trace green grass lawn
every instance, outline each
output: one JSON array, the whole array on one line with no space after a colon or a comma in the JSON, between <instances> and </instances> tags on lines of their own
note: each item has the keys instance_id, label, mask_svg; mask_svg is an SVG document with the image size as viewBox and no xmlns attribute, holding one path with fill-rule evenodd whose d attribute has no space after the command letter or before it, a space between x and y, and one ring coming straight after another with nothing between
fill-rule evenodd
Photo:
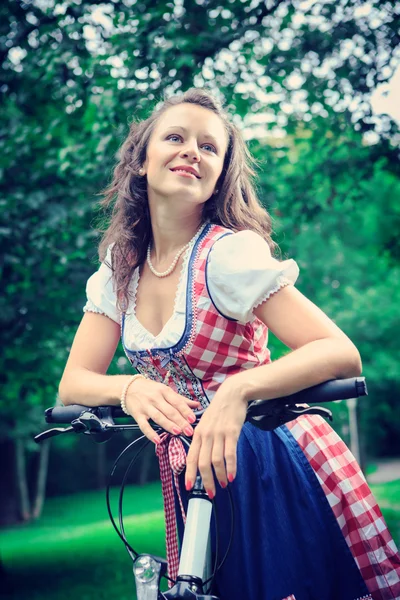
<instances>
[{"instance_id":1,"label":"green grass lawn","mask_svg":"<svg viewBox=\"0 0 400 600\"><path fill-rule=\"evenodd\" d=\"M12 598L16 600L71 600L71 594L77 600L114 600L131 600L135 597L131 560L110 523L106 509L104 492L91 492L67 497L48 499L42 518L35 523L20 526L0 532L1 556L6 568L8 583L13 589ZM160 485L156 483L141 487L127 487L124 497L124 521L127 537L133 547L140 552L146 551L158 555L165 556L163 507Z\"/></svg>"},{"instance_id":2,"label":"green grass lawn","mask_svg":"<svg viewBox=\"0 0 400 600\"><path fill-rule=\"evenodd\" d=\"M382 484L376 484L370 486L379 504L389 529L399 549L400 547L400 479Z\"/></svg>"},{"instance_id":3,"label":"green grass lawn","mask_svg":"<svg viewBox=\"0 0 400 600\"><path fill-rule=\"evenodd\" d=\"M14 588L14 592L7 597L17 600L72 600L131 600L135 599L131 561L108 519L103 492L90 492L66 497L50 499L46 502L44 514L37 522L0 531L1 557L6 568L8 584ZM160 485L156 483L141 487L127 487L124 509L127 536L133 546L140 552L144 551L165 557L163 512ZM371 487L380 504L389 527L397 543L400 543L400 480Z\"/></svg>"}]
</instances>

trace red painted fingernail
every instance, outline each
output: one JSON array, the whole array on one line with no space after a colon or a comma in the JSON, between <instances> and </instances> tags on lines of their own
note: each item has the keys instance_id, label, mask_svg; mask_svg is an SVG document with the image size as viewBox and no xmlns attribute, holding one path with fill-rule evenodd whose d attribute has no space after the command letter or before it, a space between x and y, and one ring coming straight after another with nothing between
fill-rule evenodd
<instances>
[{"instance_id":1,"label":"red painted fingernail","mask_svg":"<svg viewBox=\"0 0 400 600\"><path fill-rule=\"evenodd\" d=\"M208 496L211 501L213 499L215 494L214 493L212 490L206 490Z\"/></svg>"},{"instance_id":2,"label":"red painted fingernail","mask_svg":"<svg viewBox=\"0 0 400 600\"><path fill-rule=\"evenodd\" d=\"M187 417L188 422L192 424L193 423L197 420L196 419L195 415L192 414Z\"/></svg>"},{"instance_id":3,"label":"red painted fingernail","mask_svg":"<svg viewBox=\"0 0 400 600\"><path fill-rule=\"evenodd\" d=\"M193 434L193 430L191 426L186 426L183 431L184 431L184 433L188 436L194 435Z\"/></svg>"},{"instance_id":4,"label":"red painted fingernail","mask_svg":"<svg viewBox=\"0 0 400 600\"><path fill-rule=\"evenodd\" d=\"M227 485L225 481L220 481L220 483L219 481L220 485L223 489L226 488Z\"/></svg>"},{"instance_id":5,"label":"red painted fingernail","mask_svg":"<svg viewBox=\"0 0 400 600\"><path fill-rule=\"evenodd\" d=\"M228 480L231 484L233 482L234 478L233 474L229 473L228 476Z\"/></svg>"},{"instance_id":6,"label":"red painted fingernail","mask_svg":"<svg viewBox=\"0 0 400 600\"><path fill-rule=\"evenodd\" d=\"M190 491L192 489L192 485L191 481L188 480L185 485L187 491Z\"/></svg>"},{"instance_id":7,"label":"red painted fingernail","mask_svg":"<svg viewBox=\"0 0 400 600\"><path fill-rule=\"evenodd\" d=\"M159 437L157 436L155 436L153 440L156 445L159 445L161 441Z\"/></svg>"},{"instance_id":8,"label":"red painted fingernail","mask_svg":"<svg viewBox=\"0 0 400 600\"><path fill-rule=\"evenodd\" d=\"M172 430L173 434L178 435L182 433L181 429L180 429L177 427L173 427Z\"/></svg>"}]
</instances>

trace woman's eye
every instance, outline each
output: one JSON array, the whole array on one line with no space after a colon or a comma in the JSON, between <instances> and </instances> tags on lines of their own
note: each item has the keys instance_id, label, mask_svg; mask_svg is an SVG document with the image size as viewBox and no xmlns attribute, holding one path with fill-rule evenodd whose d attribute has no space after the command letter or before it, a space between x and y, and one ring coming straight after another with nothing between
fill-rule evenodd
<instances>
[{"instance_id":1,"label":"woman's eye","mask_svg":"<svg viewBox=\"0 0 400 600\"><path fill-rule=\"evenodd\" d=\"M208 143L204 143L201 147L208 151L212 152L216 154L218 152L217 151L214 145ZM169 141L183 141L183 139L181 135L175 134L169 134L166 139Z\"/></svg>"},{"instance_id":2,"label":"woman's eye","mask_svg":"<svg viewBox=\"0 0 400 600\"><path fill-rule=\"evenodd\" d=\"M181 136L180 136L176 134L172 134L167 137L167 140L171 140L174 141L174 138L178 140L179 142L182 139Z\"/></svg>"},{"instance_id":3,"label":"woman's eye","mask_svg":"<svg viewBox=\"0 0 400 600\"><path fill-rule=\"evenodd\" d=\"M203 147L205 147L205 149L212 152L217 153L217 151L215 147L211 144L203 144Z\"/></svg>"}]
</instances>

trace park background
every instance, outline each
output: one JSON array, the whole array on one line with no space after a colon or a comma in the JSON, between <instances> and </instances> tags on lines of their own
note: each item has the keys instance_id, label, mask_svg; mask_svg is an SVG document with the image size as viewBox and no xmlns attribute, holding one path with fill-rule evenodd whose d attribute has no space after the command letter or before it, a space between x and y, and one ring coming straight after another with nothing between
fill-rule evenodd
<instances>
[{"instance_id":1,"label":"park background","mask_svg":"<svg viewBox=\"0 0 400 600\"><path fill-rule=\"evenodd\" d=\"M370 393L358 406L361 463L371 481L383 462L393 466L400 455L400 316L400 182L399 151L400 89L399 4L384 1L192 0L130 0L107 2L36 0L23 2L13 0L0 5L0 82L1 294L1 424L0 552L1 594L19 600L119 598L134 598L130 561L107 520L103 490L114 459L130 435L102 445L67 434L37 448L32 437L44 429L43 409L56 403L57 388L85 300L85 281L98 266L99 192L108 182L130 120L144 118L162 98L195 86L206 87L223 100L257 161L258 195L273 217L275 234L283 256L296 258L301 269L298 288L332 317L359 347ZM133 533L139 549L163 553L163 515L156 463L152 452L145 452L141 466L132 473L126 504L128 533ZM373 486L395 539L400 542L400 474ZM348 408L345 403L333 405L336 429L349 442ZM109 372L130 372L125 356L119 351ZM275 359L287 351L273 338L269 343ZM384 107L391 98L393 111Z\"/></svg>"}]
</instances>

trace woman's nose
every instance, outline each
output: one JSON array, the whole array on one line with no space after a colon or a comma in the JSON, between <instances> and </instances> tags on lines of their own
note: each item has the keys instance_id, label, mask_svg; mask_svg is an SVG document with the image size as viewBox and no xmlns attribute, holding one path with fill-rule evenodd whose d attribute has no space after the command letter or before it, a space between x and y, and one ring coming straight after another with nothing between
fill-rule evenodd
<instances>
[{"instance_id":1,"label":"woman's nose","mask_svg":"<svg viewBox=\"0 0 400 600\"><path fill-rule=\"evenodd\" d=\"M180 154L182 157L186 157L191 159L196 162L200 161L200 155L197 143L193 142L189 142L189 143L185 145L185 147L181 150Z\"/></svg>"}]
</instances>

